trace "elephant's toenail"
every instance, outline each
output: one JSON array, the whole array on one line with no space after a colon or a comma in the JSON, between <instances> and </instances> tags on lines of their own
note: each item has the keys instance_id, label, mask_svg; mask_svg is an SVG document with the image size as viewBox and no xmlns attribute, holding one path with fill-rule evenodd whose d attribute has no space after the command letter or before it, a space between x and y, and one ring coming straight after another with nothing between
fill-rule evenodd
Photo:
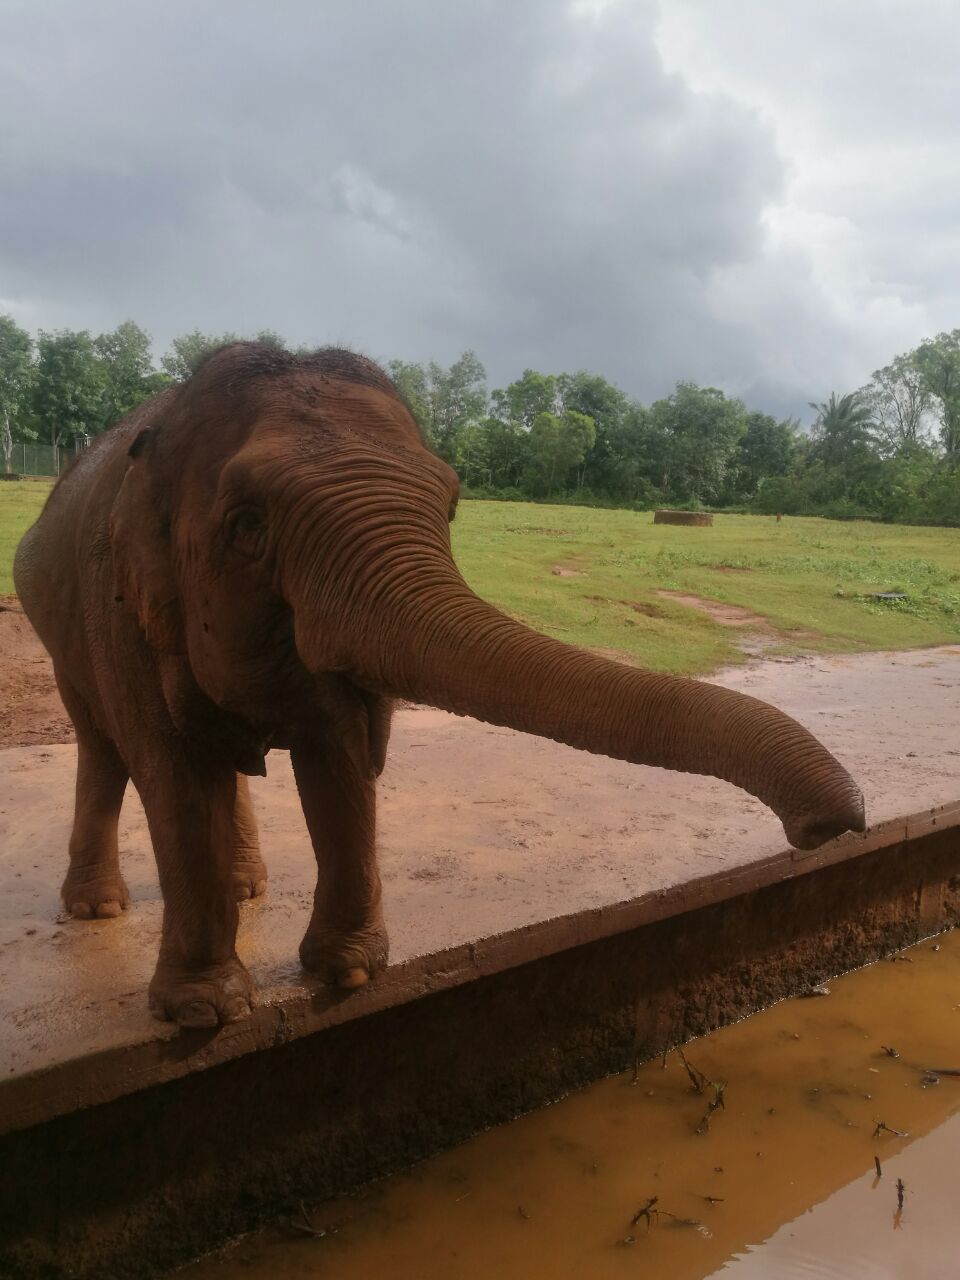
<instances>
[{"instance_id":1,"label":"elephant's toenail","mask_svg":"<svg viewBox=\"0 0 960 1280\"><path fill-rule=\"evenodd\" d=\"M337 976L337 981L339 986L344 989L354 989L366 984L369 980L369 973L364 969L359 967L355 967L341 971Z\"/></svg>"},{"instance_id":2,"label":"elephant's toenail","mask_svg":"<svg viewBox=\"0 0 960 1280\"><path fill-rule=\"evenodd\" d=\"M222 1016L224 1023L230 1023L238 1021L250 1015L251 1010L248 1002L241 997L236 997L225 1002L222 1011Z\"/></svg>"},{"instance_id":3,"label":"elephant's toenail","mask_svg":"<svg viewBox=\"0 0 960 1280\"><path fill-rule=\"evenodd\" d=\"M213 1005L204 1001L193 1001L179 1007L177 1014L177 1021L181 1026L191 1028L202 1028L216 1026L218 1022L217 1012Z\"/></svg>"}]
</instances>

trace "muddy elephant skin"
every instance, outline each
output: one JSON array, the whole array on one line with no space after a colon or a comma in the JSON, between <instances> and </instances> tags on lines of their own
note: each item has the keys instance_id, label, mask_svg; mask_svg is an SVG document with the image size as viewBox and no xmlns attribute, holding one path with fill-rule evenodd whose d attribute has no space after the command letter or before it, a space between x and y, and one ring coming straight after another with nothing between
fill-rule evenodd
<instances>
[{"instance_id":1,"label":"muddy elephant skin","mask_svg":"<svg viewBox=\"0 0 960 1280\"><path fill-rule=\"evenodd\" d=\"M149 1000L155 1015L196 1028L248 1015L254 986L234 951L239 899L261 894L267 884L244 774L263 774L270 747L289 749L319 870L313 913L299 952L303 965L346 988L359 986L386 964L387 948L375 851L375 784L386 754L393 698L398 696L634 762L724 778L758 796L780 815L791 843L807 849L864 823L862 795L844 769L805 729L763 702L712 685L635 670L537 634L474 596L450 556L449 528L459 493L455 473L426 449L410 414L383 371L363 358L335 348L302 357L244 342L214 352L185 385L164 391L96 441L61 479L17 552L14 578L26 611L53 658L59 687L78 734L77 805L62 899L74 917L120 916L128 897L118 862L117 822L128 777L143 798L165 902L161 946Z\"/></svg>"}]
</instances>

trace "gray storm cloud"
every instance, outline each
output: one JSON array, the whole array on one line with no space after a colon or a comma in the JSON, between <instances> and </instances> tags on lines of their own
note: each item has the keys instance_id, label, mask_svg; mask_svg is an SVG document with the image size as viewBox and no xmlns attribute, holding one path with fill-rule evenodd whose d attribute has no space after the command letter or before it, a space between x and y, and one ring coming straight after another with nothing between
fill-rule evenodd
<instances>
[{"instance_id":1,"label":"gray storm cloud","mask_svg":"<svg viewBox=\"0 0 960 1280\"><path fill-rule=\"evenodd\" d=\"M831 286L829 263L870 275L855 221L791 205L795 168L760 78L735 65L741 45L726 31L728 82L709 84L696 4L618 3L564 6L553 0L492 0L476 5L411 0L207 4L32 1L0 8L0 305L30 327L109 327L129 315L149 328L159 349L181 331L274 328L296 341L346 341L380 357L451 360L466 346L477 350L495 381L509 380L528 365L548 370L591 368L648 400L685 377L759 398L760 406L786 412L888 359L888 344L930 320L907 282L878 281L865 311ZM798 40L814 38L799 17Z\"/></svg>"}]
</instances>

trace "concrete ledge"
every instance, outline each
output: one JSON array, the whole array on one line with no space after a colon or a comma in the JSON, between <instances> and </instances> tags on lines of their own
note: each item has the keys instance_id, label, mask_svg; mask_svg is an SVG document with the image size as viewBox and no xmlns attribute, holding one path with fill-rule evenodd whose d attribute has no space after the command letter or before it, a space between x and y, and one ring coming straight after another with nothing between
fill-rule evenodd
<instances>
[{"instance_id":1,"label":"concrete ledge","mask_svg":"<svg viewBox=\"0 0 960 1280\"><path fill-rule=\"evenodd\" d=\"M0 1275L134 1277L154 1275L294 1205L300 1196L328 1197L409 1163L613 1070L755 1010L960 921L960 805L906 820L803 860L784 854L741 876L715 878L677 892L569 917L405 963L360 997L327 1004L316 997L261 1008L253 1026L234 1034L183 1033L156 1053L128 1061L122 1095L0 1137ZM119 1079L119 1060L91 1061L82 1086L92 1104L101 1079ZM56 1101L54 1082L36 1078L31 1087ZM23 1106L30 1108L30 1090L16 1085Z\"/></svg>"},{"instance_id":2,"label":"concrete ledge","mask_svg":"<svg viewBox=\"0 0 960 1280\"><path fill-rule=\"evenodd\" d=\"M258 1006L249 1020L213 1031L178 1032L164 1026L154 1038L67 1058L52 1067L0 1079L0 1134L40 1124L81 1108L99 1106L118 1097L160 1085L252 1053L265 1051L304 1037L584 945L639 930L715 904L750 895L759 890L883 850L902 849L938 832L960 833L960 802L878 824L862 835L841 837L811 854L789 849L763 859L649 893L636 899L573 913L392 965L379 980L355 993L342 994L325 987L299 988ZM946 926L940 908L920 928L930 933ZM855 954L845 968L865 962ZM928 889L926 901L941 900Z\"/></svg>"}]
</instances>

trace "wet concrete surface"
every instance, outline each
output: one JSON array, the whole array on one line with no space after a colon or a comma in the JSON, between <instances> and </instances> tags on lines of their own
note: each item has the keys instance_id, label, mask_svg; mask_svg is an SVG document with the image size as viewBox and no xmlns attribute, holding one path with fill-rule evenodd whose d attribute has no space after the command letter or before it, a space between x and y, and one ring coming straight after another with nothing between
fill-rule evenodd
<instances>
[{"instance_id":1,"label":"wet concrete surface","mask_svg":"<svg viewBox=\"0 0 960 1280\"><path fill-rule=\"evenodd\" d=\"M758 801L721 782L636 767L432 710L401 710L381 787L380 850L393 964L546 920L638 900L676 904L686 887L710 881L722 896L724 878L759 868L772 880L785 873L770 863L811 865L825 856L786 852L779 823ZM146 1014L146 990L158 944L160 897L142 811L131 793L121 819L121 849L133 902L121 919L82 923L61 917L58 898L72 811L74 747L57 744L0 751L0 1105L4 1082L112 1050L169 1042L178 1032ZM872 825L960 800L960 646L937 650L757 663L719 676L718 681L778 704L816 732L862 783ZM314 867L287 757L273 753L267 779L252 781L271 881L266 898L243 906L239 951L260 985L262 1002L308 997L314 989L300 971L295 953L310 910ZM46 1103L55 1113L111 1093L94 1071L84 1086ZM245 1050L239 1039L224 1035L205 1061ZM345 1009L361 1012L377 997L367 993ZM0 1129L17 1121L4 1112Z\"/></svg>"},{"instance_id":2,"label":"wet concrete surface","mask_svg":"<svg viewBox=\"0 0 960 1280\"><path fill-rule=\"evenodd\" d=\"M618 1280L639 1275L677 1280L781 1280L786 1277L835 1277L840 1280L944 1280L957 1274L956 1153L960 1129L960 1074L930 1074L932 1066L960 1071L960 929L835 981L817 998L791 1000L695 1041L679 1052L589 1086L549 1107L489 1131L396 1177L332 1201L295 1203L274 1228L244 1238L178 1274L189 1280L391 1276L391 1280L483 1280L496 1275L538 1280Z\"/></svg>"}]
</instances>

